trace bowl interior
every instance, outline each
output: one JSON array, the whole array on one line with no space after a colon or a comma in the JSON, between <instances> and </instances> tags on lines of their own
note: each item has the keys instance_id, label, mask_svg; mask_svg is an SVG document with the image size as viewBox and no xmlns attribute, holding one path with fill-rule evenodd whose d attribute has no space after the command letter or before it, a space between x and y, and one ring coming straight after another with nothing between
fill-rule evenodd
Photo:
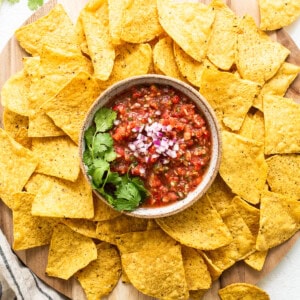
<instances>
[{"instance_id":1,"label":"bowl interior","mask_svg":"<svg viewBox=\"0 0 300 300\"><path fill-rule=\"evenodd\" d=\"M90 109L85 119L80 135L79 151L81 168L88 181L90 181L90 179L86 172L86 168L81 158L85 149L84 133L88 127L90 127L93 121L93 117L97 110L106 105L116 96L134 86L144 84L153 84L168 85L178 90L184 94L195 103L200 112L202 112L206 120L211 133L212 148L211 149L211 159L202 181L195 190L189 193L185 199L171 203L165 206L155 207L140 207L133 211L124 213L131 216L147 218L154 218L167 216L179 212L193 204L196 201L205 193L212 183L216 176L219 168L221 155L221 140L219 127L213 110L203 96L198 93L194 88L176 79L161 75L152 75L147 75L132 77L119 82L109 88L104 92L100 96L94 103ZM94 191L95 194L109 205L103 197L96 191Z\"/></svg>"}]
</instances>

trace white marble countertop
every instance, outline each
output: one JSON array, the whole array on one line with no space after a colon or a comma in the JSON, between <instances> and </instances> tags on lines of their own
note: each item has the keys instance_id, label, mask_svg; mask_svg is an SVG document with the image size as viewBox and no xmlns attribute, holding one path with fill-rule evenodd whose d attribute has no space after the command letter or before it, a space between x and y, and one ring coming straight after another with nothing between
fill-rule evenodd
<instances>
[{"instance_id":1,"label":"white marble countertop","mask_svg":"<svg viewBox=\"0 0 300 300\"><path fill-rule=\"evenodd\" d=\"M299 240L276 268L266 277L257 284L269 293L271 300L296 300L300 299L300 240ZM20 0L20 2L12 5L4 1L0 8L0 53L15 31L33 12L27 7L27 0ZM287 30L300 49L300 19L287 28ZM1 65L0 67L0 73L1 71Z\"/></svg>"}]
</instances>

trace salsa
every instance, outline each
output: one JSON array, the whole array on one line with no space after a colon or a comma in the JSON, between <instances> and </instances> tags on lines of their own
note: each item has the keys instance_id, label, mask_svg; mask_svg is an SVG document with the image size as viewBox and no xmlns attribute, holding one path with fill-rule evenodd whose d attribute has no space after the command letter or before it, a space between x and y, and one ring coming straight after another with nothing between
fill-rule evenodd
<instances>
[{"instance_id":1,"label":"salsa","mask_svg":"<svg viewBox=\"0 0 300 300\"><path fill-rule=\"evenodd\" d=\"M143 206L159 206L183 199L200 184L211 157L211 135L205 120L194 103L179 91L170 86L160 85L143 85L134 87L113 99L112 109L118 114L110 133L114 142L114 150L118 156L111 163L111 170L120 174L130 174L141 178L150 195L144 202Z\"/></svg>"}]
</instances>

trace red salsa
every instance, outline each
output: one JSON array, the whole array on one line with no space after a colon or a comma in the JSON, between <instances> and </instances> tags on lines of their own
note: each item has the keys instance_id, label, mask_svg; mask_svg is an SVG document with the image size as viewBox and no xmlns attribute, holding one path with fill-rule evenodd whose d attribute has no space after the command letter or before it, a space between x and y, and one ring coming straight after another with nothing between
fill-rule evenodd
<instances>
[{"instance_id":1,"label":"red salsa","mask_svg":"<svg viewBox=\"0 0 300 300\"><path fill-rule=\"evenodd\" d=\"M144 183L151 195L144 201L144 206L159 206L183 199L187 194L195 189L201 181L209 163L211 155L211 135L205 120L193 102L180 92L170 86L160 85L152 85L148 86L136 86L115 98L113 102L112 108L117 114L117 118L110 132L114 141L114 148L118 158L111 163L111 170L125 175L128 171L134 176L140 176Z\"/></svg>"}]
</instances>

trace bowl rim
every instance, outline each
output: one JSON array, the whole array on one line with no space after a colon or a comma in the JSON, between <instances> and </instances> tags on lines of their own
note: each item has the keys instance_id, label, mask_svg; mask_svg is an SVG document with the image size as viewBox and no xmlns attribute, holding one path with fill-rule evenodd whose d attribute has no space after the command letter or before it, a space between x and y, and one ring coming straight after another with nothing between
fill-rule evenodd
<instances>
[{"instance_id":1,"label":"bowl rim","mask_svg":"<svg viewBox=\"0 0 300 300\"><path fill-rule=\"evenodd\" d=\"M85 148L84 134L86 129L93 123L93 117L97 110L104 106L116 96L122 92L129 89L133 86L145 84L152 84L169 85L186 95L191 101L195 103L197 108L203 115L209 127L211 134L212 145L211 150L211 158L207 169L200 184L183 199L164 206L152 207L139 207L132 211L122 211L123 214L134 217L143 218L157 218L169 216L177 213L189 207L202 197L210 187L217 175L220 167L222 150L221 130L217 118L213 109L204 96L199 93L194 87L184 82L169 76L156 74L147 74L145 75L133 76L117 82L109 87L99 95L91 106L86 114L80 130L79 139L79 155L80 167L84 176L91 186L91 180L86 171L86 167L82 159ZM94 195L113 209L116 209L106 201L106 199L95 190L92 190Z\"/></svg>"}]
</instances>

